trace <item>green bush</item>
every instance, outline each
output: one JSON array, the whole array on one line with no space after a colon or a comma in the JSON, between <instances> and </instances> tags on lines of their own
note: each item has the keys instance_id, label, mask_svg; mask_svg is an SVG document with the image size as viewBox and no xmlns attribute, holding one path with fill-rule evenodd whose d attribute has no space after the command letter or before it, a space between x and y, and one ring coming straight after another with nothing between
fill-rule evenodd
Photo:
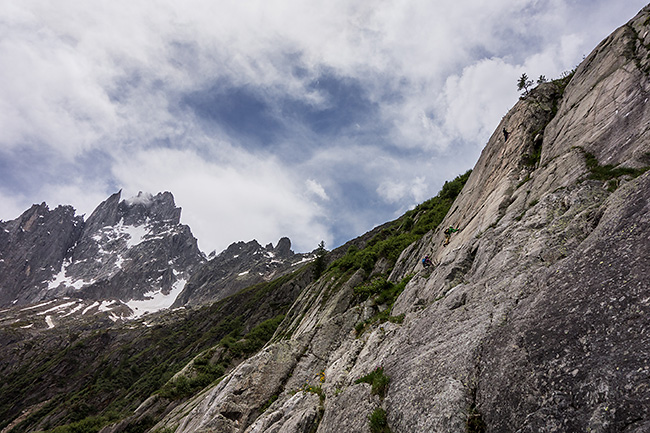
<instances>
[{"instance_id":1,"label":"green bush","mask_svg":"<svg viewBox=\"0 0 650 433\"><path fill-rule=\"evenodd\" d=\"M315 251L316 257L313 264L313 275L314 279L318 279L321 275L325 269L325 260L327 252L324 241L321 241Z\"/></svg>"},{"instance_id":2,"label":"green bush","mask_svg":"<svg viewBox=\"0 0 650 433\"><path fill-rule=\"evenodd\" d=\"M466 422L466 431L469 433L485 433L487 429L487 425L483 420L481 414L477 411L475 406L473 404L470 408Z\"/></svg>"},{"instance_id":3,"label":"green bush","mask_svg":"<svg viewBox=\"0 0 650 433\"><path fill-rule=\"evenodd\" d=\"M383 399L386 393L390 379L387 375L384 374L384 370L381 366L376 368L370 373L356 380L354 384L363 383L367 383L372 386L371 393L378 396Z\"/></svg>"},{"instance_id":4,"label":"green bush","mask_svg":"<svg viewBox=\"0 0 650 433\"><path fill-rule=\"evenodd\" d=\"M397 316L391 316L394 303L405 288L412 276L407 276L396 284L386 280L385 277L379 277L364 285L355 287L354 292L359 301L364 301L373 295L372 304L375 307L386 304L387 308L378 312L369 318L356 324L355 327L356 335L359 336L363 333L368 325L375 323L381 323L388 321L401 324L404 319L404 314Z\"/></svg>"},{"instance_id":5,"label":"green bush","mask_svg":"<svg viewBox=\"0 0 650 433\"><path fill-rule=\"evenodd\" d=\"M624 175L628 175L634 178L646 172L650 167L645 167L637 169L633 168L610 165L600 165L596 157L592 154L583 150L586 165L590 172L589 178L597 180L607 181Z\"/></svg>"},{"instance_id":6,"label":"green bush","mask_svg":"<svg viewBox=\"0 0 650 433\"><path fill-rule=\"evenodd\" d=\"M48 431L48 433L93 433L97 432L107 425L121 418L117 414L112 413L105 415L88 417L80 421L74 422L66 425L60 426Z\"/></svg>"},{"instance_id":7,"label":"green bush","mask_svg":"<svg viewBox=\"0 0 650 433\"><path fill-rule=\"evenodd\" d=\"M284 318L284 315L278 315L259 324L241 339L237 339L236 334L231 334L222 340L220 344L229 349L230 353L236 356L243 356L252 354L262 348L271 338L277 328Z\"/></svg>"},{"instance_id":8,"label":"green bush","mask_svg":"<svg viewBox=\"0 0 650 433\"><path fill-rule=\"evenodd\" d=\"M372 433L391 433L390 429L387 422L387 416L385 410L378 406L372 413L369 417L370 429Z\"/></svg>"},{"instance_id":9,"label":"green bush","mask_svg":"<svg viewBox=\"0 0 650 433\"><path fill-rule=\"evenodd\" d=\"M378 277L362 285L355 287L353 291L359 301L364 301L371 296L376 295L380 293L385 290L391 290L389 289L395 285L389 281L387 281L385 277Z\"/></svg>"}]
</instances>

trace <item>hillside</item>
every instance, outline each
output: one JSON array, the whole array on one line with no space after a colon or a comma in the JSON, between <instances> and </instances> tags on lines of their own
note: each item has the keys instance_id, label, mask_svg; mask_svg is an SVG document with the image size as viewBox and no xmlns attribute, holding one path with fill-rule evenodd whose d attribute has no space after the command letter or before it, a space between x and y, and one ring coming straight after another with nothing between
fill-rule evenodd
<instances>
[{"instance_id":1,"label":"hillside","mask_svg":"<svg viewBox=\"0 0 650 433\"><path fill-rule=\"evenodd\" d=\"M473 170L445 184L439 195L397 218L296 270L228 295L209 305L158 313L145 319L105 325L89 322L36 330L5 322L0 325L0 421L1 433L29 431L127 433L200 433L471 432L607 432L640 433L650 431L650 286L650 133L650 5L603 41L575 70L528 91L497 125ZM215 264L196 272L197 300L211 295L211 281L221 281ZM242 243L221 258L237 256L238 248L258 251L259 245ZM444 231L450 225L459 229L446 241ZM420 260L429 254L434 264L425 268Z\"/></svg>"}]
</instances>

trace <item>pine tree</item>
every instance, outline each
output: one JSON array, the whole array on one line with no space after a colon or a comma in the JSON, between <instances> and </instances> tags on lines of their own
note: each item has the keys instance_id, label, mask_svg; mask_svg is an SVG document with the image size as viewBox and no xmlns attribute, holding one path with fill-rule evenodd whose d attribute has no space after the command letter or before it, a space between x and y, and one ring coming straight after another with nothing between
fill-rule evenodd
<instances>
[{"instance_id":1,"label":"pine tree","mask_svg":"<svg viewBox=\"0 0 650 433\"><path fill-rule=\"evenodd\" d=\"M529 79L526 73L522 73L521 77L519 79L517 86L519 91L525 90L525 95L528 95L529 91L529 87L534 84L534 81Z\"/></svg>"},{"instance_id":2,"label":"pine tree","mask_svg":"<svg viewBox=\"0 0 650 433\"><path fill-rule=\"evenodd\" d=\"M318 279L321 275L325 269L325 258L327 251L325 247L325 242L321 241L315 251L316 257L313 270L314 272L314 279Z\"/></svg>"}]
</instances>

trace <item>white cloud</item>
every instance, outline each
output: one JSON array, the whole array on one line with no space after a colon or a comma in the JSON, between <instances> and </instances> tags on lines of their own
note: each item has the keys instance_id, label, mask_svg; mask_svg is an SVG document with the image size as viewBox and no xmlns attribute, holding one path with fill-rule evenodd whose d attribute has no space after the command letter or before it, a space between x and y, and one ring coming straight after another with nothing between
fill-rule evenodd
<instances>
[{"instance_id":1,"label":"white cloud","mask_svg":"<svg viewBox=\"0 0 650 433\"><path fill-rule=\"evenodd\" d=\"M322 185L316 181L312 179L308 179L305 183L308 191L323 200L329 200L329 197L326 192Z\"/></svg>"},{"instance_id":2,"label":"white cloud","mask_svg":"<svg viewBox=\"0 0 650 433\"><path fill-rule=\"evenodd\" d=\"M376 191L388 202L391 203L396 203L402 200L406 193L408 187L405 183L388 180L380 184Z\"/></svg>"},{"instance_id":3,"label":"white cloud","mask_svg":"<svg viewBox=\"0 0 650 433\"><path fill-rule=\"evenodd\" d=\"M0 203L3 203L0 207L0 220L6 221L15 219L20 215L31 205L25 197L18 194L8 194L0 190Z\"/></svg>"},{"instance_id":4,"label":"white cloud","mask_svg":"<svg viewBox=\"0 0 650 433\"><path fill-rule=\"evenodd\" d=\"M86 214L119 186L131 193L170 190L184 208L183 217L206 247L219 248L234 240L254 238L266 243L288 234L299 249L310 250L323 238L331 245L332 224L347 224L354 230L368 230L369 215L381 222L388 216L369 209L341 209L343 193L401 209L436 193L444 181L471 167L497 122L516 99L516 78L523 72L552 78L575 66L603 38L646 4L640 0L629 0L613 8L610 1L520 0L434 2L423 0L350 2L345 0L314 2L295 0L149 1L7 0L0 3L0 149L4 166L14 166L9 157L27 148L48 157L34 167L43 185L20 185L23 179L0 177L3 183L2 212L10 214L27 202L70 203ZM292 137L283 137L252 154L234 137L228 137L220 125L204 125L184 103L184 94L204 92L216 83L244 87L269 100L301 100L305 107L335 108L327 92L310 86L323 72L358 83L377 110L359 125L366 135L354 135L344 128L326 139L315 136L309 125L291 124ZM87 164L80 179L52 168L64 165ZM291 165L271 156L278 148L291 157ZM104 155L103 167L91 167L93 152ZM365 188L361 193L350 189L359 183ZM303 143L317 141L311 150Z\"/></svg>"},{"instance_id":5,"label":"white cloud","mask_svg":"<svg viewBox=\"0 0 650 433\"><path fill-rule=\"evenodd\" d=\"M227 166L207 161L192 151L183 151L167 149L153 149L139 152L128 158L123 159L114 169L115 176L124 187L124 196L133 195L138 191L170 191L174 194L177 206L183 207L182 220L191 227L202 248L207 251L214 249L221 251L234 241L256 239L263 244L276 242L281 236L289 236L293 242L294 249L300 251L312 251L321 239L331 240L328 230L320 221L322 209L303 195L292 178L282 172L282 168L272 160L262 160L250 155L236 154Z\"/></svg>"},{"instance_id":6,"label":"white cloud","mask_svg":"<svg viewBox=\"0 0 650 433\"><path fill-rule=\"evenodd\" d=\"M475 143L484 143L492 132L502 116L516 101L518 97L516 90L516 80L520 73L517 67L506 63L500 59L487 59L464 68L460 75L453 75L448 78L444 88L444 101L440 102L444 108L440 114L444 116L444 131L451 137L457 137L463 141Z\"/></svg>"},{"instance_id":7,"label":"white cloud","mask_svg":"<svg viewBox=\"0 0 650 433\"><path fill-rule=\"evenodd\" d=\"M43 201L46 201L51 209L60 204L71 205L75 208L77 216L85 214L87 218L97 206L107 198L107 185L101 182L85 182L80 179L70 179L66 182L56 183L44 185L39 192L39 196L43 197Z\"/></svg>"},{"instance_id":8,"label":"white cloud","mask_svg":"<svg viewBox=\"0 0 650 433\"><path fill-rule=\"evenodd\" d=\"M46 144L55 148L62 155L69 158L94 145L106 130L112 127L114 120L113 107L107 97L91 60L74 48L73 41L64 39L41 21L37 14L14 8L11 17L3 22L5 33L0 41L0 55L4 60L0 75L0 128L3 132L0 138L0 146L6 149L22 144Z\"/></svg>"},{"instance_id":9,"label":"white cloud","mask_svg":"<svg viewBox=\"0 0 650 433\"><path fill-rule=\"evenodd\" d=\"M419 176L407 181L403 181L387 180L381 183L377 188L377 192L387 203L408 203L409 205L419 203L429 198L433 195L430 190L425 177Z\"/></svg>"}]
</instances>

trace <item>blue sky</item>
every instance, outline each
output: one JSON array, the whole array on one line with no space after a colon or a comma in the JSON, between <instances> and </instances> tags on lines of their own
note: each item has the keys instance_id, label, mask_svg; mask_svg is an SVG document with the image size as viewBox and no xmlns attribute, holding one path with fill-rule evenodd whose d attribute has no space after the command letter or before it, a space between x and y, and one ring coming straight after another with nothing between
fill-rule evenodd
<instances>
[{"instance_id":1,"label":"blue sky","mask_svg":"<svg viewBox=\"0 0 650 433\"><path fill-rule=\"evenodd\" d=\"M519 0L393 1L202 0L174 1L117 0L109 2L26 0L5 0L0 9L0 220L14 219L33 203L72 204L80 214L89 214L104 198L122 188L125 199L142 192L171 191L204 252L221 251L234 241L257 239L263 245L289 235L296 251L310 251L323 239L330 249L400 214L436 194L444 182L472 167L500 119L517 100L516 79L522 74L554 78L576 66L600 41L646 6L642 1Z\"/></svg>"}]
</instances>

